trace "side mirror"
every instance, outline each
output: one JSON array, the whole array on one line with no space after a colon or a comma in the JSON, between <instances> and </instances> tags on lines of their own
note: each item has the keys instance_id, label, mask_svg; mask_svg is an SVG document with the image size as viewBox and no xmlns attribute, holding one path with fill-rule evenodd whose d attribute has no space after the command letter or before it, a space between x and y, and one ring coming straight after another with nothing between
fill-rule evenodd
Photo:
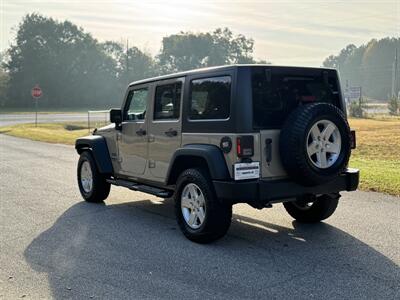
<instances>
[{"instance_id":1,"label":"side mirror","mask_svg":"<svg viewBox=\"0 0 400 300\"><path fill-rule=\"evenodd\" d=\"M111 109L110 112L110 121L111 123L115 123L117 126L122 123L122 113L121 109Z\"/></svg>"}]
</instances>

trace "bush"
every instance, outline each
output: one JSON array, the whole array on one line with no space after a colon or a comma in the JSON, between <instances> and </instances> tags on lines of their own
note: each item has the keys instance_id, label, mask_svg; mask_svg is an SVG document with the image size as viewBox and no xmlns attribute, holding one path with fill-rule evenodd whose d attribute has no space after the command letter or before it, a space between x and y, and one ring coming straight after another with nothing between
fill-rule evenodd
<instances>
[{"instance_id":1,"label":"bush","mask_svg":"<svg viewBox=\"0 0 400 300\"><path fill-rule=\"evenodd\" d=\"M392 96L390 100L389 101L388 110L389 108L389 114L392 115L396 116L400 114L400 99L398 97Z\"/></svg>"},{"instance_id":2,"label":"bush","mask_svg":"<svg viewBox=\"0 0 400 300\"><path fill-rule=\"evenodd\" d=\"M352 101L349 106L349 113L351 117L359 118L366 117L366 110L365 112L366 104L366 100L363 98L361 98L357 101Z\"/></svg>"}]
</instances>

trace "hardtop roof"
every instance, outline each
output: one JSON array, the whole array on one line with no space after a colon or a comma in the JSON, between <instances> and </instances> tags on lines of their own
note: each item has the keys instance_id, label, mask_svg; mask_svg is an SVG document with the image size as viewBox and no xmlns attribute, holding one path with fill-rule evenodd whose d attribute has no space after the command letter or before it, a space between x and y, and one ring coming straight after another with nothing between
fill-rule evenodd
<instances>
[{"instance_id":1,"label":"hardtop roof","mask_svg":"<svg viewBox=\"0 0 400 300\"><path fill-rule=\"evenodd\" d=\"M294 66L273 65L271 64L235 64L231 65L216 66L196 69L164 75L143 79L136 81L130 83L129 86L131 86L157 81L170 79L187 76L188 75L206 73L216 71L233 70L231 69L246 67L263 67L276 68L299 69L304 69L327 70L335 70L335 69L323 67L316 67Z\"/></svg>"}]
</instances>

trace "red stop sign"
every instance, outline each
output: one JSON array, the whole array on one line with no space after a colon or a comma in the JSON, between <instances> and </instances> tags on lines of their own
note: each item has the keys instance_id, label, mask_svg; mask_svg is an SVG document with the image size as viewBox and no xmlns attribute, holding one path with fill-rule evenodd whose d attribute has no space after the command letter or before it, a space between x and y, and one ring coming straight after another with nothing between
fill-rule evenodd
<instances>
[{"instance_id":1,"label":"red stop sign","mask_svg":"<svg viewBox=\"0 0 400 300\"><path fill-rule=\"evenodd\" d=\"M36 85L32 88L31 93L32 97L36 99L41 97L42 95L42 91L40 87L38 86L40 85Z\"/></svg>"}]
</instances>

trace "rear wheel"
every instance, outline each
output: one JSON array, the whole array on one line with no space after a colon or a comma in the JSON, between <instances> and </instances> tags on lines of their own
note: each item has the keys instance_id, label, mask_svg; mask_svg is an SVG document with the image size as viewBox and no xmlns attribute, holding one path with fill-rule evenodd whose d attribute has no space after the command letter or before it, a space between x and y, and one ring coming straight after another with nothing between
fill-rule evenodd
<instances>
[{"instance_id":1,"label":"rear wheel","mask_svg":"<svg viewBox=\"0 0 400 300\"><path fill-rule=\"evenodd\" d=\"M232 206L223 204L217 199L210 179L206 171L199 169L186 169L179 177L177 183L177 187L175 195L175 212L178 224L184 235L189 239L195 242L202 243L208 243L216 240L225 235L230 226L232 214Z\"/></svg>"},{"instance_id":2,"label":"rear wheel","mask_svg":"<svg viewBox=\"0 0 400 300\"><path fill-rule=\"evenodd\" d=\"M77 176L79 189L82 196L86 201L96 203L101 202L107 198L109 194L110 190L110 183L106 182L106 177L98 171L97 167L92 155L89 151L85 151L81 153L78 163Z\"/></svg>"},{"instance_id":3,"label":"rear wheel","mask_svg":"<svg viewBox=\"0 0 400 300\"><path fill-rule=\"evenodd\" d=\"M328 218L333 214L337 207L340 194L325 194L327 195L313 196L306 196L299 198L295 201L291 202L284 202L283 204L287 212L295 219L300 222L307 223L315 223L323 220Z\"/></svg>"}]
</instances>

